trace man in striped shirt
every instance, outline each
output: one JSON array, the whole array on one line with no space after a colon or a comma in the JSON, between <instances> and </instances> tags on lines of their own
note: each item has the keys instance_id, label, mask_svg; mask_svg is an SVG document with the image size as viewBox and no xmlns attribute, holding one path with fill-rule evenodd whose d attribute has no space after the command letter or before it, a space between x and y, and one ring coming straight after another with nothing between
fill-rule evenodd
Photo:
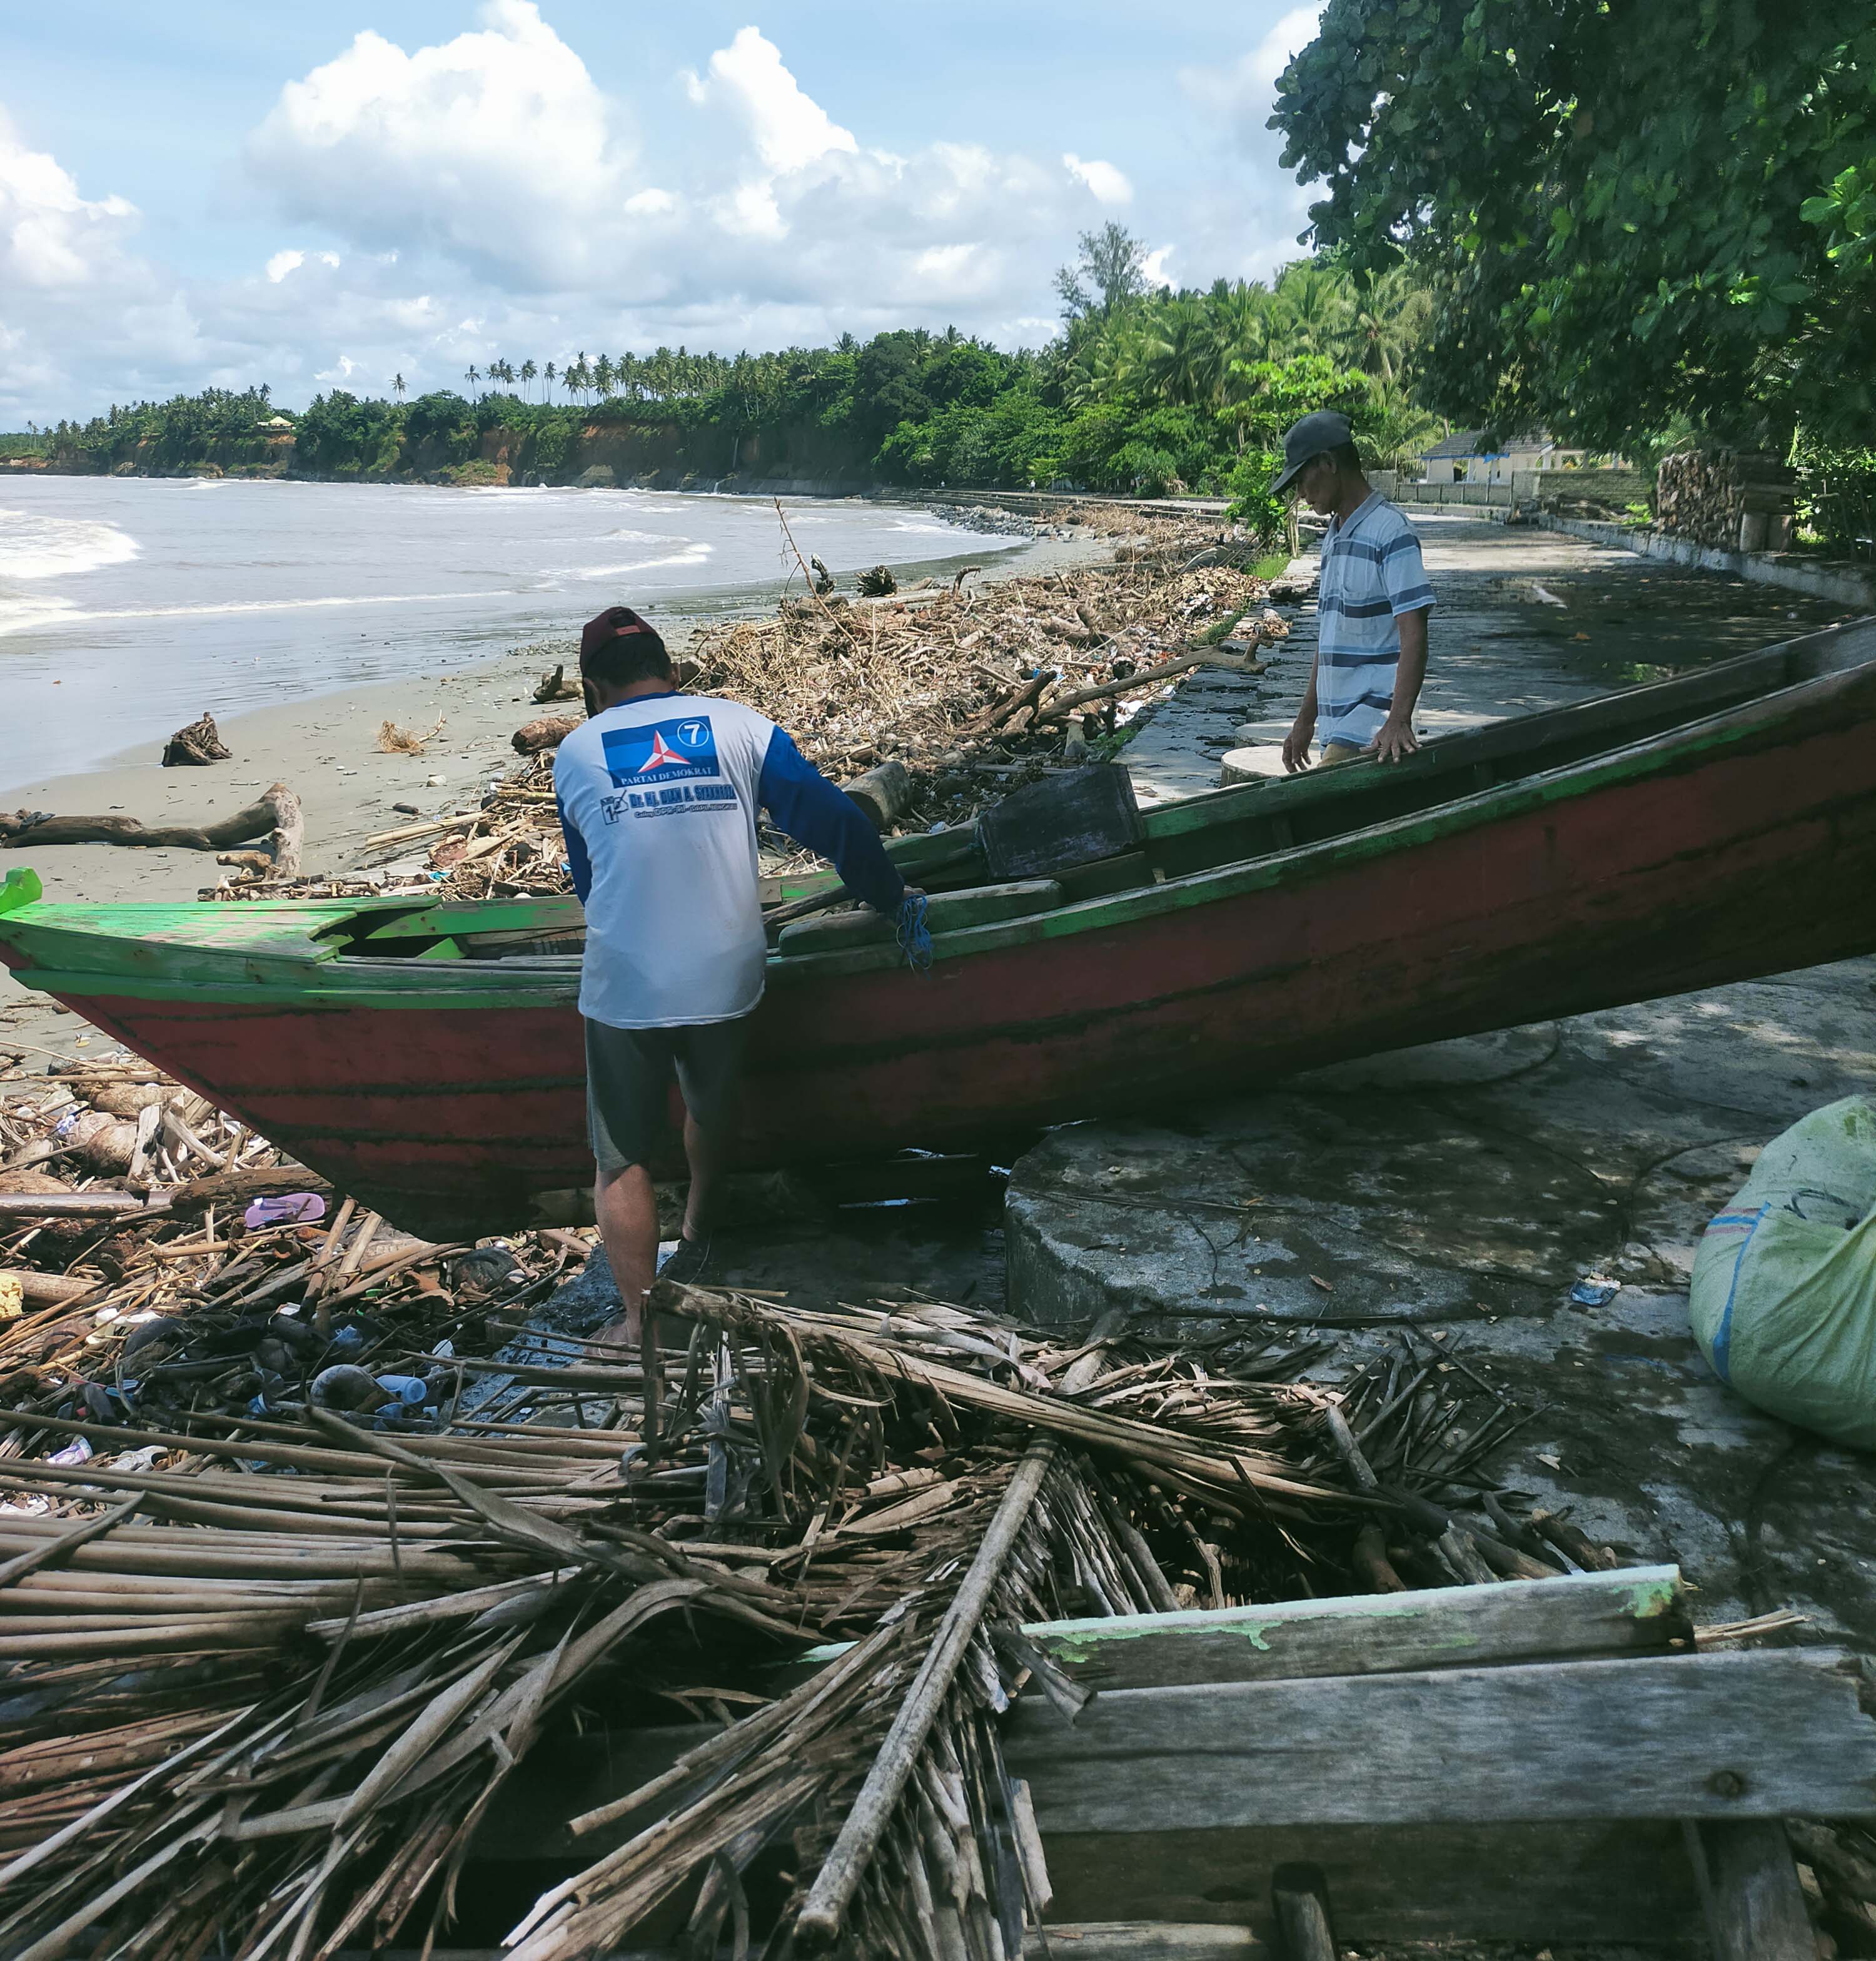
<instances>
[{"instance_id":1,"label":"man in striped shirt","mask_svg":"<svg viewBox=\"0 0 1876 1961\"><path fill-rule=\"evenodd\" d=\"M1275 495L1291 490L1332 521L1321 545L1317 652L1303 703L1282 748L1285 769L1291 773L1307 768L1319 722L1324 764L1345 761L1367 752L1393 762L1418 749L1411 719L1426 671L1428 615L1434 603L1417 535L1400 510L1370 488L1364 474L1347 417L1322 410L1304 417L1286 434L1284 467L1271 487Z\"/></svg>"}]
</instances>

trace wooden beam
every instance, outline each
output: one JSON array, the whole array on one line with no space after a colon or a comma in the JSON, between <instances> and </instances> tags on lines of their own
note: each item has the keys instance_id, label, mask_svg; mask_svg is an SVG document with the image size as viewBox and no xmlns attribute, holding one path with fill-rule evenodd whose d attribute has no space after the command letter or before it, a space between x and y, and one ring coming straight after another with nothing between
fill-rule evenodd
<instances>
[{"instance_id":1,"label":"wooden beam","mask_svg":"<svg viewBox=\"0 0 1876 1961\"><path fill-rule=\"evenodd\" d=\"M1777 1819L1768 1819L1686 1825L1688 1851L1699 1882L1715 1961L1817 1961L1818 1950L1784 1827Z\"/></svg>"},{"instance_id":2,"label":"wooden beam","mask_svg":"<svg viewBox=\"0 0 1876 1961\"><path fill-rule=\"evenodd\" d=\"M1102 1691L1379 1674L1486 1664L1666 1652L1671 1641L1692 1637L1685 1590L1677 1566L1662 1565L1471 1588L1450 1588L1238 1608L1031 1624L1025 1636L1077 1679Z\"/></svg>"},{"instance_id":3,"label":"wooden beam","mask_svg":"<svg viewBox=\"0 0 1876 1961\"><path fill-rule=\"evenodd\" d=\"M1450 1822L1876 1816L1876 1723L1860 1706L1861 1665L1839 1650L1807 1650L1563 1663L1489 1669L1102 1692L1070 1728L1045 1703L1019 1702L1006 1725L1004 1752L1010 1774L1029 1780L1042 1833L1151 1831L1173 1825L1226 1827Z\"/></svg>"}]
</instances>

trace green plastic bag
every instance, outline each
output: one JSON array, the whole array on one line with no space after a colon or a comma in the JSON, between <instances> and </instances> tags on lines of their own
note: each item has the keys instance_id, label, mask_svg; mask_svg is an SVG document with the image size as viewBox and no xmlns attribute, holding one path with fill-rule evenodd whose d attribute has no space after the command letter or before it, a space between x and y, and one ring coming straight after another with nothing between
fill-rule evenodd
<instances>
[{"instance_id":1,"label":"green plastic bag","mask_svg":"<svg viewBox=\"0 0 1876 1961\"><path fill-rule=\"evenodd\" d=\"M1876 1106L1858 1095L1816 1111L1768 1143L1737 1197L1707 1227L1694 1267L1689 1306L1693 1331L1716 1374L1751 1402L1787 1421L1852 1446L1876 1449Z\"/></svg>"}]
</instances>

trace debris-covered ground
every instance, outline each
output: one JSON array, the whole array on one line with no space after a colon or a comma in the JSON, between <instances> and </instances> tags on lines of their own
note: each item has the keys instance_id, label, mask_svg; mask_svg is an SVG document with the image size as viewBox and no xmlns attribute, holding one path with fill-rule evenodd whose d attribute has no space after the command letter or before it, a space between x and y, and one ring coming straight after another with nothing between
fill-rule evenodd
<instances>
[{"instance_id":1,"label":"debris-covered ground","mask_svg":"<svg viewBox=\"0 0 1876 1961\"><path fill-rule=\"evenodd\" d=\"M956 825L1043 773L1120 755L1137 714L1201 662L1257 671L1258 650L1288 633L1252 547L1211 519L1156 518L1096 508L1075 515L1078 527L1118 539L1109 559L986 582L964 574L899 588L886 568L841 582L809 571L768 616L700 626L682 650L688 686L748 703L788 729L811 762L838 782L893 762L909 773L909 798L889 822L895 834ZM519 762L475 808L377 833L356 877L319 882L223 882L215 898L351 895L439 882L458 898L560 893L570 889L550 788L553 750L579 719L576 643L545 642L529 651L541 672L537 714L516 730ZM764 839L767 869L791 869L799 859L784 839ZM380 744L396 747L423 736L386 725ZM863 585L892 588L867 598Z\"/></svg>"},{"instance_id":2,"label":"debris-covered ground","mask_svg":"<svg viewBox=\"0 0 1876 1961\"><path fill-rule=\"evenodd\" d=\"M988 1715L1024 1685L1070 1702L1086 1692L997 1628L1028 1621L1554 1574L1614 1563L1563 1519L1525 1514L1494 1487L1485 1460L1523 1412L1405 1343L1335 1392L1310 1384L1314 1343L1082 1346L894 1287L841 1308L745 1294L661 1290L658 1344L629 1355L584 1337L610 1314L536 1312L585 1261L592 1235L558 1231L439 1247L402 1236L132 1058L50 1067L21 1056L0 1081L8 1169L0 1174L0 1692L9 1741L0 1762L0 1924L10 1949L101 1924L107 1952L149 1957L415 1943L485 1908L469 1861L478 1825L531 1753L596 1720L619 1732L697 1722L697 1747L573 1828L591 1846L525 1916L518 1953L539 1961L619 1943L681 1898L696 1940L739 1927L758 1892L777 1927L800 1912L1026 1459L1045 1448L1009 1561L971 1626L967 1661L916 1762L914 1789L847 1906L845 1953L1013 1953L1038 1848L1004 1869L979 1856L1005 1813ZM780 1665L828 1641L856 1643L804 1676ZM924 1924L920 1901L956 1901Z\"/></svg>"}]
</instances>

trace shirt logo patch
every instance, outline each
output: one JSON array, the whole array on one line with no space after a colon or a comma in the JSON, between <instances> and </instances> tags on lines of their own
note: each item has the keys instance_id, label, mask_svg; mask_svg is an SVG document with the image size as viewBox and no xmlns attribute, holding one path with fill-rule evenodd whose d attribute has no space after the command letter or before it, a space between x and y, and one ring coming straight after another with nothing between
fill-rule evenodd
<instances>
[{"instance_id":1,"label":"shirt logo patch","mask_svg":"<svg viewBox=\"0 0 1876 1961\"><path fill-rule=\"evenodd\" d=\"M608 730L601 736L605 764L614 788L672 783L690 778L721 776L712 724L708 716L692 716L632 729Z\"/></svg>"}]
</instances>

